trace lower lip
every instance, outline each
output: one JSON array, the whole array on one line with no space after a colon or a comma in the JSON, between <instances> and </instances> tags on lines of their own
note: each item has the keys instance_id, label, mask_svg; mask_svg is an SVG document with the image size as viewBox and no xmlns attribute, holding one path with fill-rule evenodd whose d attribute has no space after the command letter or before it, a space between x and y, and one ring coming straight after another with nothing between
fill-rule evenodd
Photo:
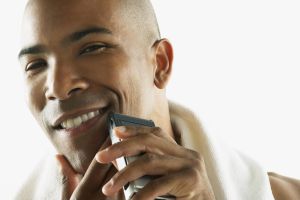
<instances>
[{"instance_id":1,"label":"lower lip","mask_svg":"<svg viewBox=\"0 0 300 200\"><path fill-rule=\"evenodd\" d=\"M60 130L61 133L66 134L71 137L75 137L79 135L83 134L96 125L98 121L105 117L107 112L107 111L103 113L98 115L91 119L83 123L79 126L75 128L65 129Z\"/></svg>"}]
</instances>

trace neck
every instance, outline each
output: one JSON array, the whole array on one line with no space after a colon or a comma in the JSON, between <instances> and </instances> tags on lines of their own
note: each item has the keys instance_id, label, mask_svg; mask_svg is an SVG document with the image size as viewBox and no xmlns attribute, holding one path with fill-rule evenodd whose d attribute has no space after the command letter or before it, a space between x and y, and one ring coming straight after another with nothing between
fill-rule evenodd
<instances>
[{"instance_id":1,"label":"neck","mask_svg":"<svg viewBox=\"0 0 300 200\"><path fill-rule=\"evenodd\" d=\"M160 101L156 101L156 104L160 106L155 106L154 111L152 114L153 118L152 119L155 123L156 126L161 128L165 133L169 135L174 139L175 139L174 134L171 123L169 108L168 101L165 97L164 99Z\"/></svg>"}]
</instances>

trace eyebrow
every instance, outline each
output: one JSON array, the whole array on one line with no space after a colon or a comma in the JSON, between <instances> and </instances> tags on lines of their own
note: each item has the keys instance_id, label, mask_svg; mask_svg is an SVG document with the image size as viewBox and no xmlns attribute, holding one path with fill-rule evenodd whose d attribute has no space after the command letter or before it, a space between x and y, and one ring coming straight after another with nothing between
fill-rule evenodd
<instances>
[{"instance_id":1,"label":"eyebrow","mask_svg":"<svg viewBox=\"0 0 300 200\"><path fill-rule=\"evenodd\" d=\"M30 54L36 54L45 53L47 51L46 48L42 45L36 45L34 46L28 47L23 49L19 52L18 57L19 59L23 56Z\"/></svg>"},{"instance_id":2,"label":"eyebrow","mask_svg":"<svg viewBox=\"0 0 300 200\"><path fill-rule=\"evenodd\" d=\"M62 43L65 44L76 42L91 34L107 34L112 35L112 31L106 28L102 27L90 27L79 31L77 31L71 34L64 39L63 39ZM41 45L36 45L22 49L18 55L18 57L19 59L24 56L30 54L38 54L47 52L47 50L45 46Z\"/></svg>"},{"instance_id":3,"label":"eyebrow","mask_svg":"<svg viewBox=\"0 0 300 200\"><path fill-rule=\"evenodd\" d=\"M102 27L90 27L73 33L69 36L67 36L63 41L63 43L71 43L76 42L87 36L91 34L107 34L112 35L112 31L106 28Z\"/></svg>"}]
</instances>

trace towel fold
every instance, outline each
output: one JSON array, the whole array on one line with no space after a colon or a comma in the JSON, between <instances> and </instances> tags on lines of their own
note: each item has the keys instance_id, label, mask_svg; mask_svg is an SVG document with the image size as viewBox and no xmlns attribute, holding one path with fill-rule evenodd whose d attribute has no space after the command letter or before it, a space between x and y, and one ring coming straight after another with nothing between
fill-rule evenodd
<instances>
[{"instance_id":1,"label":"towel fold","mask_svg":"<svg viewBox=\"0 0 300 200\"><path fill-rule=\"evenodd\" d=\"M182 145L198 152L203 156L208 176L217 200L274 200L267 172L260 165L250 158L243 154L235 151L219 141L211 135L206 134L203 130L199 121L195 114L183 107L170 102L170 110L172 125L177 128L176 132L180 134Z\"/></svg>"}]
</instances>

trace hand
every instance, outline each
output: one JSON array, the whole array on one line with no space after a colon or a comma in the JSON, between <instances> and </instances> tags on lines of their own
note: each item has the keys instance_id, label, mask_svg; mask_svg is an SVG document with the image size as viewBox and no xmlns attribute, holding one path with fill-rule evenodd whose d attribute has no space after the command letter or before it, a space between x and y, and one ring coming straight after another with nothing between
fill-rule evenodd
<instances>
[{"instance_id":1,"label":"hand","mask_svg":"<svg viewBox=\"0 0 300 200\"><path fill-rule=\"evenodd\" d=\"M135 200L152 200L159 196L169 194L174 196L178 199L185 200L208 200L215 199L206 171L203 159L199 153L185 148L179 145L169 136L157 127L125 126L127 127L119 127L115 129L115 133L122 141L111 146L97 153L95 159L101 163L107 163L112 162L118 158L124 156L130 156L142 154L139 158L129 164L123 169L116 173L102 189L103 193L108 196L112 195L117 192L127 183L137 179L145 175L154 175L160 177L151 181L132 198Z\"/></svg>"},{"instance_id":2,"label":"hand","mask_svg":"<svg viewBox=\"0 0 300 200\"><path fill-rule=\"evenodd\" d=\"M66 158L62 155L57 155L56 158L60 167L60 171L63 177L62 182L62 194L61 199L64 200L102 200L107 198L101 191L101 189L109 177L108 174L111 174L111 176L115 173L113 165L102 164L98 163L94 158L89 166L84 176L76 172ZM109 140L105 142L109 144ZM104 146L108 146L108 144L104 144Z\"/></svg>"}]
</instances>

